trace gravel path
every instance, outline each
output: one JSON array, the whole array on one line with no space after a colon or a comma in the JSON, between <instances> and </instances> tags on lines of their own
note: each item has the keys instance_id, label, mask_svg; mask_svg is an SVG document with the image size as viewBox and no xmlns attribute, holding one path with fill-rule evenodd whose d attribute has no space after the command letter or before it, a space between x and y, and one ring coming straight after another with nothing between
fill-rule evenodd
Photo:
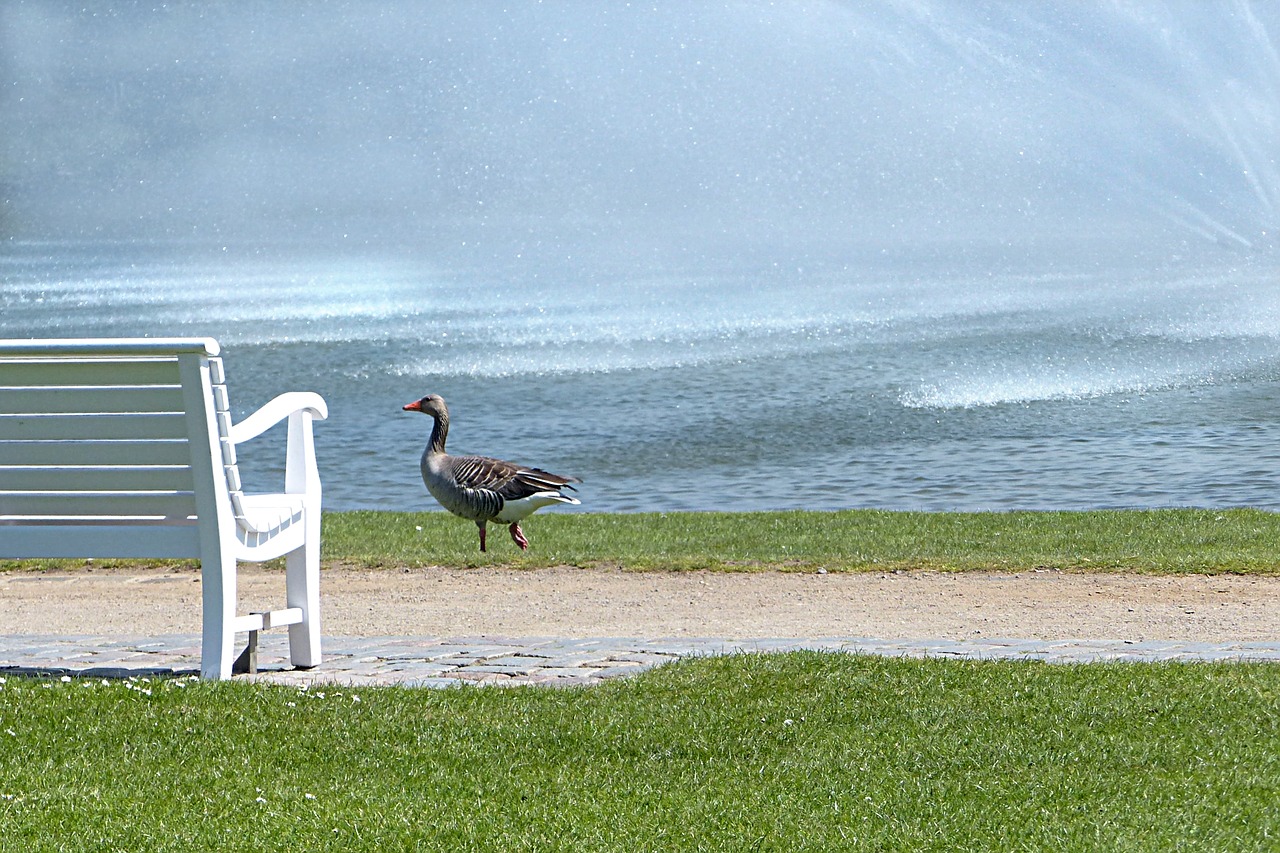
<instances>
[{"instance_id":1,"label":"gravel path","mask_svg":"<svg viewBox=\"0 0 1280 853\"><path fill-rule=\"evenodd\" d=\"M1038 571L1016 574L847 574L630 572L563 568L536 570L453 569L369 570L329 567L321 583L326 662L308 673L287 670L283 632L263 634L260 678L302 685L311 683L440 685L461 682L588 684L690 654L805 648L838 649L884 654L1079 660L1244 659L1280 660L1280 577L1099 575ZM78 675L182 674L198 669L200 586L196 571L84 571L64 574L0 573L0 672ZM249 567L240 574L241 612L270 608L283 598L283 576Z\"/></svg>"}]
</instances>

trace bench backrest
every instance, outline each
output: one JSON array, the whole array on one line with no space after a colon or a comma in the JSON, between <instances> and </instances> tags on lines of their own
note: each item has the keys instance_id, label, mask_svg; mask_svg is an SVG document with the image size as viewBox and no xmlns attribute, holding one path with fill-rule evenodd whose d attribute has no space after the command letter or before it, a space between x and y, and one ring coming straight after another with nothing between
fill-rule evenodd
<instances>
[{"instance_id":1,"label":"bench backrest","mask_svg":"<svg viewBox=\"0 0 1280 853\"><path fill-rule=\"evenodd\" d=\"M211 339L0 341L0 557L200 557L200 524L232 518L231 494L239 490L228 400L218 345Z\"/></svg>"}]
</instances>

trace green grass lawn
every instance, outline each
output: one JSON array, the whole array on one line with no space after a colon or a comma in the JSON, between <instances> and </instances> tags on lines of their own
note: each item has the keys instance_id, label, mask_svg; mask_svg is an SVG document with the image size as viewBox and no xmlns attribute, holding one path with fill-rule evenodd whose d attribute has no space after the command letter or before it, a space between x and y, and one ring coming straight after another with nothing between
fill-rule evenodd
<instances>
[{"instance_id":1,"label":"green grass lawn","mask_svg":"<svg viewBox=\"0 0 1280 853\"><path fill-rule=\"evenodd\" d=\"M1280 664L1088 664L895 660L835 654L799 653L690 660L589 689L286 688L241 682L8 679L0 688L0 850L523 850L1280 850ZM525 525L533 547L522 555L498 528L489 555L478 554L474 525L441 513L339 512L325 516L324 558L330 565L619 566L629 569L1023 570L1043 566L1074 570L1275 573L1280 516L1258 511L1165 511L930 514L863 511L824 513L542 514ZM8 562L3 568L40 568L48 563Z\"/></svg>"},{"instance_id":2,"label":"green grass lawn","mask_svg":"<svg viewBox=\"0 0 1280 853\"><path fill-rule=\"evenodd\" d=\"M1247 664L1049 664L899 660L816 653L695 659L594 688L298 689L240 683L51 681L11 678L0 689L0 850L712 850L1060 850L1276 850L1280 832L1280 666Z\"/></svg>"},{"instance_id":3,"label":"green grass lawn","mask_svg":"<svg viewBox=\"0 0 1280 853\"><path fill-rule=\"evenodd\" d=\"M323 527L323 558L327 563L374 567L443 565L535 567L553 565L618 567L637 570L707 569L741 571L768 569L807 571L963 570L1014 571L1045 567L1080 571L1280 573L1280 514L1255 510L1167 510L1139 511L928 513L857 510L833 512L683 513L600 514L544 512L523 524L532 544L528 552L519 552L501 525L490 525L489 553L480 554L475 524L442 512L363 511L326 513ZM0 569L74 568L84 561L0 560Z\"/></svg>"},{"instance_id":4,"label":"green grass lawn","mask_svg":"<svg viewBox=\"0 0 1280 853\"><path fill-rule=\"evenodd\" d=\"M913 569L1014 571L1040 567L1151 572L1240 572L1273 573L1280 569L1280 514L1251 510L1189 510L973 513L925 513L856 510L837 512L586 514L542 513L524 523L532 544L528 553L520 554L501 526L491 527L489 554L479 554L475 525L444 513L346 512L325 516L324 559L370 566L465 565L605 565L636 569L782 569L844 571Z\"/></svg>"}]
</instances>

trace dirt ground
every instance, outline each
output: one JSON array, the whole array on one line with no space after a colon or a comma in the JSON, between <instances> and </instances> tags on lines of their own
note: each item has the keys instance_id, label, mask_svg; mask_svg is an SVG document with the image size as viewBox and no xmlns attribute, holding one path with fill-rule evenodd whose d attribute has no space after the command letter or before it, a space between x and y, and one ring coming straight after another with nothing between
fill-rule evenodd
<instances>
[{"instance_id":1,"label":"dirt ground","mask_svg":"<svg viewBox=\"0 0 1280 853\"><path fill-rule=\"evenodd\" d=\"M328 567L322 577L322 631L330 636L689 637L742 638L807 637L1099 639L1215 642L1280 638L1280 577L1103 575L1037 571L1014 574L905 572L900 574L674 573L559 568L532 570L456 569L443 568L370 570ZM197 571L87 569L67 574L0 573L0 634L199 633L200 585ZM245 566L240 573L240 612L284 606L283 575Z\"/></svg>"}]
</instances>

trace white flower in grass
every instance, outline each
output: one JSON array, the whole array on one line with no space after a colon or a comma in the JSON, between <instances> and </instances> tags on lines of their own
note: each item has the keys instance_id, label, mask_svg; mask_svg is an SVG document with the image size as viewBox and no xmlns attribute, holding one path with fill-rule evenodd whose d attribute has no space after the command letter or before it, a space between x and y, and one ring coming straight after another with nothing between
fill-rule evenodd
<instances>
[{"instance_id":1,"label":"white flower in grass","mask_svg":"<svg viewBox=\"0 0 1280 853\"><path fill-rule=\"evenodd\" d=\"M310 800L315 800L316 798L317 797L313 794L308 792L304 794L305 799Z\"/></svg>"},{"instance_id":2,"label":"white flower in grass","mask_svg":"<svg viewBox=\"0 0 1280 853\"><path fill-rule=\"evenodd\" d=\"M63 683L70 683L73 679L68 675L64 675L59 679Z\"/></svg>"}]
</instances>

